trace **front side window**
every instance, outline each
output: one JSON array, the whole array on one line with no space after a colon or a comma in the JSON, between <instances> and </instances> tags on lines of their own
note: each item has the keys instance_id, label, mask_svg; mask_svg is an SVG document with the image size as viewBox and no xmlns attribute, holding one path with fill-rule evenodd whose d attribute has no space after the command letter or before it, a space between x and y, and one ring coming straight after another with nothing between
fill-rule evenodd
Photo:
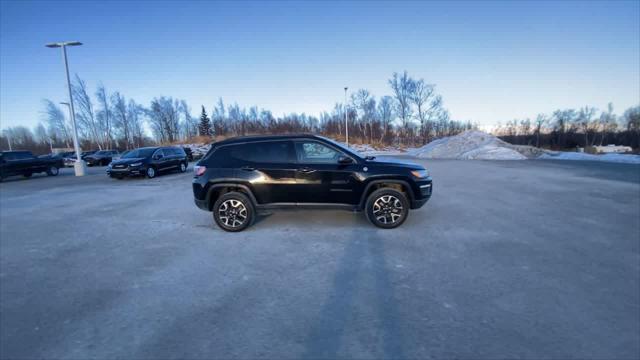
<instances>
[{"instance_id":1,"label":"front side window","mask_svg":"<svg viewBox=\"0 0 640 360\"><path fill-rule=\"evenodd\" d=\"M296 142L296 150L299 162L304 163L315 163L336 164L341 156L345 156L342 153L318 142L311 141L305 142Z\"/></svg>"}]
</instances>

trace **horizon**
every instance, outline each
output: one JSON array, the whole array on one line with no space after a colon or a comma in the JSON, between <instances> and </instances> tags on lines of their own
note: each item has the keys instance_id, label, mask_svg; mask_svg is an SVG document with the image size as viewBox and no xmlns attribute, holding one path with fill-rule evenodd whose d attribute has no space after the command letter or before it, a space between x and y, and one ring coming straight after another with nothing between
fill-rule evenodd
<instances>
[{"instance_id":1,"label":"horizon","mask_svg":"<svg viewBox=\"0 0 640 360\"><path fill-rule=\"evenodd\" d=\"M470 121L485 130L514 119L530 118L559 109L594 106L603 111L611 101L617 114L640 103L640 3L636 1L595 2L455 2L361 3L205 2L170 3L137 3L17 2L0 2L0 127L35 126L42 120L42 100L67 101L66 83L60 50L45 48L47 42L79 40L85 45L68 49L70 76L77 74L87 82L92 96L99 82L146 107L154 97L167 96L185 100L196 118L203 104L209 113L218 99L245 107L256 106L272 111L276 117L295 112L317 117L345 100L343 88L369 90L377 98L392 94L387 82L393 72L408 71L411 76L434 84L453 120Z\"/></svg>"}]
</instances>

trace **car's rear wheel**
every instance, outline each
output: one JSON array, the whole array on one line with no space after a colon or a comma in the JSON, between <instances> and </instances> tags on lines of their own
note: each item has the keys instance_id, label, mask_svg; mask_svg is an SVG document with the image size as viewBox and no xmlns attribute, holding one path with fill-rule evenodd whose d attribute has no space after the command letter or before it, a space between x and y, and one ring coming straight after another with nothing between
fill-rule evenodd
<instances>
[{"instance_id":1,"label":"car's rear wheel","mask_svg":"<svg viewBox=\"0 0 640 360\"><path fill-rule=\"evenodd\" d=\"M409 210L409 202L405 194L397 190L388 188L384 188L375 191L368 197L365 208L366 214L369 221L376 226L381 228L388 229L394 228L399 226L405 221L408 216Z\"/></svg>"},{"instance_id":2,"label":"car's rear wheel","mask_svg":"<svg viewBox=\"0 0 640 360\"><path fill-rule=\"evenodd\" d=\"M47 170L47 175L50 176L57 176L59 172L59 171L58 167L54 166L50 166Z\"/></svg>"},{"instance_id":3,"label":"car's rear wheel","mask_svg":"<svg viewBox=\"0 0 640 360\"><path fill-rule=\"evenodd\" d=\"M155 168L151 166L149 166L146 171L146 176L149 178L153 178L157 175L155 174L157 173Z\"/></svg>"},{"instance_id":4,"label":"car's rear wheel","mask_svg":"<svg viewBox=\"0 0 640 360\"><path fill-rule=\"evenodd\" d=\"M182 173L186 172L187 168L187 164L183 162L180 165L179 169Z\"/></svg>"},{"instance_id":5,"label":"car's rear wheel","mask_svg":"<svg viewBox=\"0 0 640 360\"><path fill-rule=\"evenodd\" d=\"M249 198L244 194L237 192L229 192L219 197L216 201L213 207L213 216L215 221L219 227L226 231L233 232L241 231L250 226L253 221L255 212L252 204Z\"/></svg>"}]
</instances>

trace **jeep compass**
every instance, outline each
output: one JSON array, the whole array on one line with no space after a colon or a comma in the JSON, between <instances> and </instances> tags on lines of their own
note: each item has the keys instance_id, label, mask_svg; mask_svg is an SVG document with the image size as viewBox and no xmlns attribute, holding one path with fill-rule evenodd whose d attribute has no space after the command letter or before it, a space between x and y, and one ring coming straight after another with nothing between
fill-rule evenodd
<instances>
[{"instance_id":1,"label":"jeep compass","mask_svg":"<svg viewBox=\"0 0 640 360\"><path fill-rule=\"evenodd\" d=\"M378 227L388 229L397 227L405 221L410 209L418 209L428 201L432 192L432 179L426 169L420 165L389 161L379 161L372 157L361 156L351 149L329 139L313 135L281 135L277 136L255 136L237 137L214 143L208 153L199 161L194 169L193 190L196 205L201 209L212 212L214 220L224 231L240 231L246 228L253 222L258 210L297 207L322 208L338 208L365 212L369 221Z\"/></svg>"}]
</instances>

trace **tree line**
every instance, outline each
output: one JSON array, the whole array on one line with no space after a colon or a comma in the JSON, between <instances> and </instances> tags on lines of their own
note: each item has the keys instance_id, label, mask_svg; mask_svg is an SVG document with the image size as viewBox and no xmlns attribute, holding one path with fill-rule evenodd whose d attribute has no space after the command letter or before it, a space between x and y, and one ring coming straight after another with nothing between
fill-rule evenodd
<instances>
[{"instance_id":1,"label":"tree line","mask_svg":"<svg viewBox=\"0 0 640 360\"><path fill-rule=\"evenodd\" d=\"M453 135L474 127L471 123L451 120L436 87L422 79L413 79L406 71L400 74L395 72L388 81L390 94L377 98L366 89L359 89L352 93L347 104L337 102L332 110L323 112L317 116L300 113L292 113L276 117L270 110L260 109L256 106L242 107L236 103L227 106L221 98L211 107L211 118L203 105L199 119L191 115L191 110L186 101L164 96L154 98L148 106L141 105L117 91L109 92L101 82L92 95L83 79L76 75L72 83L72 95L74 100L76 121L82 149L127 149L148 145L195 141L208 141L212 138L217 138L251 134L294 133L314 133L344 140L346 115L350 141L378 144L414 146L424 144L436 138ZM23 126L18 126L6 129L0 137L0 148L7 149L9 137L16 148L29 149L38 153L45 153L52 148L71 148L73 143L72 130L68 108L45 98L43 104L41 121L33 130Z\"/></svg>"},{"instance_id":2,"label":"tree line","mask_svg":"<svg viewBox=\"0 0 640 360\"><path fill-rule=\"evenodd\" d=\"M116 91L110 93L101 82L92 94L84 81L77 74L71 85L80 142L83 149L129 149L142 146L183 142L206 142L227 137L252 134L313 133L344 141L346 116L350 142L402 146L420 146L438 138L454 135L478 127L468 121L452 120L435 85L412 77L405 71L393 74L388 80L389 94L376 98L368 89L359 89L352 92L346 104L341 102L336 103L331 110L321 112L318 116L301 113L291 113L275 117L271 111L254 106L242 107L236 103L226 105L221 97L208 111L203 104L200 108L200 116L195 118L185 100L164 96L153 98L148 106L144 106ZM640 126L638 118L640 106L629 109L621 116L615 115L612 106L600 113L594 108L556 110L551 114L541 114L535 119L514 120L498 127L494 132L508 142L560 149L586 144L617 143L638 148ZM32 150L36 153L47 153L53 148L72 148L72 132L68 108L45 98L42 105L41 120L34 129L20 126L5 129L0 137L0 149L7 149L9 138L15 148Z\"/></svg>"},{"instance_id":3,"label":"tree line","mask_svg":"<svg viewBox=\"0 0 640 360\"><path fill-rule=\"evenodd\" d=\"M606 110L599 111L596 107L586 106L579 109L559 109L549 114L538 114L534 120L529 118L512 120L503 125L499 124L494 131L500 138L512 144L529 145L553 149L564 149L580 147L598 146L612 144L629 146L635 149L640 148L640 105L628 108L621 116L614 113L613 104L609 103Z\"/></svg>"}]
</instances>

